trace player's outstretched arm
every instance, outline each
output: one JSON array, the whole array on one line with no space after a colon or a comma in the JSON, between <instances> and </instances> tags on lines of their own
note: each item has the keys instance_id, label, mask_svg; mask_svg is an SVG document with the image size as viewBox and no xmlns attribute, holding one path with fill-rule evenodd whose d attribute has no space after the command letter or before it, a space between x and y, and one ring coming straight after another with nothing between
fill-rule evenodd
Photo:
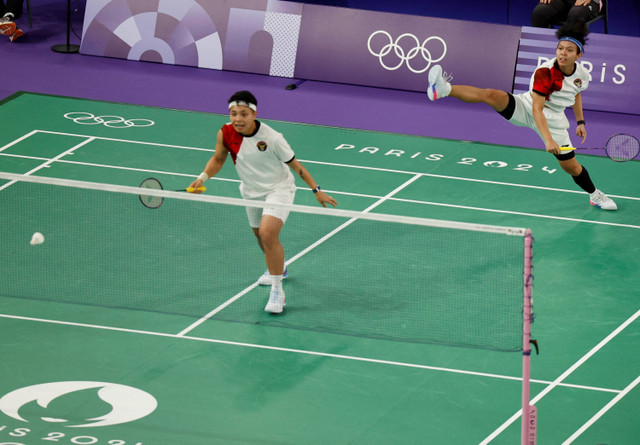
<instances>
[{"instance_id":1,"label":"player's outstretched arm","mask_svg":"<svg viewBox=\"0 0 640 445\"><path fill-rule=\"evenodd\" d=\"M532 112L537 127L545 142L546 151L555 154L560 154L560 148L556 141L552 138L547 121L543 113L546 98L538 93L532 92L531 94L533 99Z\"/></svg>"},{"instance_id":2,"label":"player's outstretched arm","mask_svg":"<svg viewBox=\"0 0 640 445\"><path fill-rule=\"evenodd\" d=\"M197 190L210 178L216 175L220 171L226 160L228 155L228 150L224 147L222 131L219 130L216 141L216 145L214 154L207 163L203 171L194 182L189 185ZM200 191L196 191L196 193L203 193Z\"/></svg>"},{"instance_id":3,"label":"player's outstretched arm","mask_svg":"<svg viewBox=\"0 0 640 445\"><path fill-rule=\"evenodd\" d=\"M575 102L573 108L574 114L577 122L582 122L577 125L576 131L576 135L582 138L582 143L586 142L587 133L586 128L584 122L584 116L582 104L582 97L580 92L575 97Z\"/></svg>"},{"instance_id":4,"label":"player's outstretched arm","mask_svg":"<svg viewBox=\"0 0 640 445\"><path fill-rule=\"evenodd\" d=\"M337 201L329 195L321 190L316 182L308 171L297 159L293 159L292 161L288 163L289 167L297 174L298 174L303 181L313 190L316 198L319 203L324 207L328 204L334 207L338 206L337 205Z\"/></svg>"}]
</instances>

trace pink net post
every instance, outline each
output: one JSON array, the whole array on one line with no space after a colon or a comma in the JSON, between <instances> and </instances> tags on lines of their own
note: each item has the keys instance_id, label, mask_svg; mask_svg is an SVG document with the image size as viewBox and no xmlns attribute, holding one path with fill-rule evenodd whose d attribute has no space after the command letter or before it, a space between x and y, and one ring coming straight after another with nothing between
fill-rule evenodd
<instances>
[{"instance_id":1,"label":"pink net post","mask_svg":"<svg viewBox=\"0 0 640 445\"><path fill-rule=\"evenodd\" d=\"M530 404L530 367L531 345L531 324L533 320L532 303L532 284L533 276L532 272L533 240L531 230L527 230L525 234L524 263L524 294L523 317L523 344L522 348L523 354L522 385L522 416L521 445L536 445L536 407Z\"/></svg>"}]
</instances>

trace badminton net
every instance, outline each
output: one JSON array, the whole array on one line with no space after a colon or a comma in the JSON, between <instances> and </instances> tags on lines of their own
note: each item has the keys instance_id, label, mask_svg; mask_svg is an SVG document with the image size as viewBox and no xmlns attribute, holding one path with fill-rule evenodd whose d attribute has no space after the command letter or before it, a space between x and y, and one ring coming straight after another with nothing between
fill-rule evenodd
<instances>
[{"instance_id":1,"label":"badminton net","mask_svg":"<svg viewBox=\"0 0 640 445\"><path fill-rule=\"evenodd\" d=\"M255 283L265 269L264 258L247 223L245 206L262 207L263 203L223 197L141 189L130 187L0 173L0 221L5 229L0 232L0 244L6 260L0 263L0 296L157 312L200 318L218 308L211 320L308 330L397 341L432 343L507 351L522 351L523 305L524 229L472 224L298 205L286 206L291 212L281 234L290 276L283 282L288 302L283 314L276 316L263 312L270 290ZM149 210L140 204L138 194L156 194L165 200L159 209ZM45 236L45 243L33 247L28 242L35 231Z\"/></svg>"}]
</instances>

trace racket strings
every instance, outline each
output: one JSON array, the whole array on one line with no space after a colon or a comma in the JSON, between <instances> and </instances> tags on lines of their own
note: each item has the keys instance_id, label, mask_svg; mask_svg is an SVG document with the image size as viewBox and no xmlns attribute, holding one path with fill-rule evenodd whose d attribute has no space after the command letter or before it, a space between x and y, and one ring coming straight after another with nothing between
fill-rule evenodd
<instances>
[{"instance_id":1,"label":"racket strings","mask_svg":"<svg viewBox=\"0 0 640 445\"><path fill-rule=\"evenodd\" d=\"M163 197L159 196L149 195L143 195L139 195L141 201L143 205L149 208L155 209L161 206L163 202ZM164 190L161 184L156 178L147 178L140 184L140 188L143 188L155 190Z\"/></svg>"},{"instance_id":2,"label":"racket strings","mask_svg":"<svg viewBox=\"0 0 640 445\"><path fill-rule=\"evenodd\" d=\"M640 153L640 142L633 136L625 134L618 134L609 138L606 144L605 149L607 156L614 161L621 162L632 160Z\"/></svg>"}]
</instances>

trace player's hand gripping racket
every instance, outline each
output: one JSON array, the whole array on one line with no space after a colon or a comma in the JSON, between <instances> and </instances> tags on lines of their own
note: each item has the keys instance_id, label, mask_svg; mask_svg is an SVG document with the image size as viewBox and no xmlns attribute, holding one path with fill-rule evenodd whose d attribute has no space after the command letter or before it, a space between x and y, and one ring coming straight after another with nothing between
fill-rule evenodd
<instances>
[{"instance_id":1,"label":"player's hand gripping racket","mask_svg":"<svg viewBox=\"0 0 640 445\"><path fill-rule=\"evenodd\" d=\"M561 147L562 150L589 149L600 149L604 148L606 155L612 160L618 162L623 162L632 160L640 153L640 142L634 136L626 134L617 134L610 137L607 141L604 147L591 147L587 148L565 147Z\"/></svg>"},{"instance_id":2,"label":"player's hand gripping racket","mask_svg":"<svg viewBox=\"0 0 640 445\"><path fill-rule=\"evenodd\" d=\"M165 199L161 196L149 195L140 194L139 197L141 202L145 207L153 209L159 208L162 204ZM148 189L157 190L164 190L162 185L158 179L154 178L148 178L143 180L139 187ZM187 192L192 193L196 191L196 188L190 187L185 189L173 190L179 192ZM197 191L203 192L207 189L203 186L197 188Z\"/></svg>"}]
</instances>

